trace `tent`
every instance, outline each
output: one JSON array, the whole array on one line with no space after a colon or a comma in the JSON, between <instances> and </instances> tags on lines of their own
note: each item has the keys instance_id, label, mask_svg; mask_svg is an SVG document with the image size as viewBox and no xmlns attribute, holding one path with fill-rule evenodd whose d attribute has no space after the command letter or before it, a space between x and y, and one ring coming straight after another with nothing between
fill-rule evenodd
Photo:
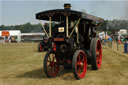
<instances>
[{"instance_id":1,"label":"tent","mask_svg":"<svg viewBox=\"0 0 128 85\"><path fill-rule=\"evenodd\" d=\"M9 37L15 37L16 38L16 42L18 42L19 43L21 41L21 33L20 30L4 30L4 31L0 31L0 37L6 37L4 35L7 35L8 32L8 39L9 39ZM6 36L7 37L7 36Z\"/></svg>"}]
</instances>

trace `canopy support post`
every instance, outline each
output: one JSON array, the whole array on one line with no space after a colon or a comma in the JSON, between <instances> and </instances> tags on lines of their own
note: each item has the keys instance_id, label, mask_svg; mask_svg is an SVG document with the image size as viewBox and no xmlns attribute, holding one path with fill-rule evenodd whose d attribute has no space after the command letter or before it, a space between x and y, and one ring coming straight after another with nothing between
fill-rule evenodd
<instances>
[{"instance_id":1,"label":"canopy support post","mask_svg":"<svg viewBox=\"0 0 128 85\"><path fill-rule=\"evenodd\" d=\"M66 36L69 37L69 31L68 28L69 30L68 25L68 16L66 16Z\"/></svg>"},{"instance_id":2,"label":"canopy support post","mask_svg":"<svg viewBox=\"0 0 128 85\"><path fill-rule=\"evenodd\" d=\"M49 38L49 36L44 27L40 20L38 21L40 22L42 29L43 27L43 30L48 38Z\"/></svg>"},{"instance_id":3,"label":"canopy support post","mask_svg":"<svg viewBox=\"0 0 128 85\"><path fill-rule=\"evenodd\" d=\"M79 43L79 29L77 27L77 43Z\"/></svg>"},{"instance_id":4,"label":"canopy support post","mask_svg":"<svg viewBox=\"0 0 128 85\"><path fill-rule=\"evenodd\" d=\"M51 17L49 17L49 37L52 37L51 30Z\"/></svg>"},{"instance_id":5,"label":"canopy support post","mask_svg":"<svg viewBox=\"0 0 128 85\"><path fill-rule=\"evenodd\" d=\"M70 39L74 31L78 25L81 19L80 17L79 20L77 22L70 35L69 37Z\"/></svg>"}]
</instances>

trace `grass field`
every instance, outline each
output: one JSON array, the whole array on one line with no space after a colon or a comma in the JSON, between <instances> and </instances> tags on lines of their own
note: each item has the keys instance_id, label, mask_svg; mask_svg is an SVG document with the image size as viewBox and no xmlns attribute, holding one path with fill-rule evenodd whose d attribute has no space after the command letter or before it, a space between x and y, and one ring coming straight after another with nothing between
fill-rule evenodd
<instances>
[{"instance_id":1,"label":"grass field","mask_svg":"<svg viewBox=\"0 0 128 85\"><path fill-rule=\"evenodd\" d=\"M124 53L124 43L118 44L116 43L118 42L113 41L112 43L113 43L112 45L112 49L116 51L117 51L117 47L118 47L118 52L123 53ZM119 46L117 46L117 45L118 45Z\"/></svg>"},{"instance_id":2,"label":"grass field","mask_svg":"<svg viewBox=\"0 0 128 85\"><path fill-rule=\"evenodd\" d=\"M73 75L72 70L67 71L63 69L63 66L61 69L58 76L55 78L47 78L43 70L43 61L45 52L40 52L42 53L37 52L37 44L33 43L28 43L24 44L20 43L21 44L0 44L0 85L127 85L128 83L128 56L123 55L114 51L109 48L103 47L103 57L102 66L100 70L96 71L92 70L90 66L88 66L88 69L86 75L83 79L79 80L75 80L74 76Z\"/></svg>"},{"instance_id":3,"label":"grass field","mask_svg":"<svg viewBox=\"0 0 128 85\"><path fill-rule=\"evenodd\" d=\"M109 48L112 49L112 50L122 54L126 56L128 56L128 53L124 53L124 43L119 44L118 45L116 41L113 41L112 43L112 47L109 47L107 42L106 46L105 44L104 46L105 48Z\"/></svg>"}]
</instances>

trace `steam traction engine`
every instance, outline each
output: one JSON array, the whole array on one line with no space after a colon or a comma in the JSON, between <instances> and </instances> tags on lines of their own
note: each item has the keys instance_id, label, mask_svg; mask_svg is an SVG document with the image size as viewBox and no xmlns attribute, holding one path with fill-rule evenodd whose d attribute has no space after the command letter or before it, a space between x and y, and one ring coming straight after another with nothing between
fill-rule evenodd
<instances>
[{"instance_id":1,"label":"steam traction engine","mask_svg":"<svg viewBox=\"0 0 128 85\"><path fill-rule=\"evenodd\" d=\"M102 57L102 49L100 40L97 38L96 37L96 29L103 21L103 19L101 18L96 17L89 14L73 10L69 9L71 8L71 5L69 4L64 4L64 9L60 9L50 10L44 11L36 14L36 19L38 19L51 44L50 50L47 52L44 58L44 62L43 67L44 67L44 71L48 77L56 77L59 71L60 65L63 65L65 69L73 69L73 72L76 79L80 79L84 77L86 73L87 69L87 64L91 64L91 66L93 70L97 70L101 67ZM47 33L44 26L42 25L40 20L44 20L48 21L49 19L49 33Z\"/></svg>"}]
</instances>

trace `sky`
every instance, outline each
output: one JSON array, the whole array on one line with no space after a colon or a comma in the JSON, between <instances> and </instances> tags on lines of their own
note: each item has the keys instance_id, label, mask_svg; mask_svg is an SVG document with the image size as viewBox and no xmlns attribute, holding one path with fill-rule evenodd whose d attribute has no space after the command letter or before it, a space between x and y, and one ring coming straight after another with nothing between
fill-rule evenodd
<instances>
[{"instance_id":1,"label":"sky","mask_svg":"<svg viewBox=\"0 0 128 85\"><path fill-rule=\"evenodd\" d=\"M33 24L35 24L39 23L38 20L35 19L35 15L36 13L50 9L63 9L63 4L65 3L69 3L73 6L72 7L71 9L81 11L86 12L93 15L103 18L106 20L121 19L127 19L128 21L128 0L0 0L0 25L14 25L23 24L29 22Z\"/></svg>"}]
</instances>

